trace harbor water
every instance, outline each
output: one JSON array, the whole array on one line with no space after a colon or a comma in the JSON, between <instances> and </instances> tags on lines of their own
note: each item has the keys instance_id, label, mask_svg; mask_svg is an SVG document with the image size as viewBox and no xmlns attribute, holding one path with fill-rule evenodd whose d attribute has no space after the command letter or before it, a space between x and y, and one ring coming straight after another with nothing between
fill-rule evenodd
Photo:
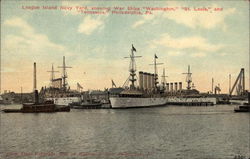
<instances>
[{"instance_id":1,"label":"harbor water","mask_svg":"<svg viewBox=\"0 0 250 159\"><path fill-rule=\"evenodd\" d=\"M0 113L0 158L47 158L51 159L64 158L72 158L76 159L81 158L126 158L173 159L232 159L239 155L247 158L250 157L250 113L233 113L234 105L215 105L217 106L199 107L171 106L151 108L123 109L90 109L76 110L72 109L71 112L43 113L36 114L10 113ZM1 106L1 109L22 107L19 105L13 105L11 106Z\"/></svg>"}]
</instances>

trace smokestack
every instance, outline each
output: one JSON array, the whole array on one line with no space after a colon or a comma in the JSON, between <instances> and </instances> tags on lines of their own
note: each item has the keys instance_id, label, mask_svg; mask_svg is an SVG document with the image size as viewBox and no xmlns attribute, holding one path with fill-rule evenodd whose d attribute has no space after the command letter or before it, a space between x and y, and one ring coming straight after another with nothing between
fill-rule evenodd
<instances>
[{"instance_id":1,"label":"smokestack","mask_svg":"<svg viewBox=\"0 0 250 159\"><path fill-rule=\"evenodd\" d=\"M181 92L182 88L182 82L179 82L179 89Z\"/></svg>"},{"instance_id":2,"label":"smokestack","mask_svg":"<svg viewBox=\"0 0 250 159\"><path fill-rule=\"evenodd\" d=\"M150 74L150 77L151 81L150 79L151 83L151 90L155 89L154 88L154 74Z\"/></svg>"},{"instance_id":3,"label":"smokestack","mask_svg":"<svg viewBox=\"0 0 250 159\"><path fill-rule=\"evenodd\" d=\"M173 83L170 83L170 91L173 92Z\"/></svg>"},{"instance_id":4,"label":"smokestack","mask_svg":"<svg viewBox=\"0 0 250 159\"><path fill-rule=\"evenodd\" d=\"M142 91L143 89L143 72L141 70L139 73L139 87Z\"/></svg>"},{"instance_id":5,"label":"smokestack","mask_svg":"<svg viewBox=\"0 0 250 159\"><path fill-rule=\"evenodd\" d=\"M211 91L213 95L214 85L213 87L214 83L214 79L212 77L212 91Z\"/></svg>"},{"instance_id":6,"label":"smokestack","mask_svg":"<svg viewBox=\"0 0 250 159\"><path fill-rule=\"evenodd\" d=\"M168 93L169 89L169 83L166 83L166 90Z\"/></svg>"},{"instance_id":7,"label":"smokestack","mask_svg":"<svg viewBox=\"0 0 250 159\"><path fill-rule=\"evenodd\" d=\"M154 84L155 90L157 88L158 80L158 74L155 74L155 79L153 80L155 80Z\"/></svg>"},{"instance_id":8,"label":"smokestack","mask_svg":"<svg viewBox=\"0 0 250 159\"><path fill-rule=\"evenodd\" d=\"M33 83L34 81L33 86L33 91L37 90L37 86L36 75L36 63L34 61L34 75L33 73L34 77L33 81L34 79Z\"/></svg>"},{"instance_id":9,"label":"smokestack","mask_svg":"<svg viewBox=\"0 0 250 159\"><path fill-rule=\"evenodd\" d=\"M34 96L35 100L34 98L34 103L37 104L39 103L39 99L38 90L35 90L34 92Z\"/></svg>"},{"instance_id":10,"label":"smokestack","mask_svg":"<svg viewBox=\"0 0 250 159\"><path fill-rule=\"evenodd\" d=\"M148 86L147 81L147 73L144 72L143 75L143 87L145 91L147 88L147 84Z\"/></svg>"},{"instance_id":11,"label":"smokestack","mask_svg":"<svg viewBox=\"0 0 250 159\"><path fill-rule=\"evenodd\" d=\"M250 103L250 92L248 92L248 106Z\"/></svg>"},{"instance_id":12,"label":"smokestack","mask_svg":"<svg viewBox=\"0 0 250 159\"><path fill-rule=\"evenodd\" d=\"M152 87L151 82L151 74L149 73L147 73L147 86L148 90L151 90Z\"/></svg>"},{"instance_id":13,"label":"smokestack","mask_svg":"<svg viewBox=\"0 0 250 159\"><path fill-rule=\"evenodd\" d=\"M177 91L177 89L178 83L176 82L174 83L175 87L175 91Z\"/></svg>"}]
</instances>

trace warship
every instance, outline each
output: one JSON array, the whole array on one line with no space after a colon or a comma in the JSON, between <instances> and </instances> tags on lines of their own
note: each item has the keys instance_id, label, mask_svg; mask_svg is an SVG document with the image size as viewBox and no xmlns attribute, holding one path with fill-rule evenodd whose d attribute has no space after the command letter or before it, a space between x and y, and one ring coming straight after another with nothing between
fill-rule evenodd
<instances>
[{"instance_id":1,"label":"warship","mask_svg":"<svg viewBox=\"0 0 250 159\"><path fill-rule=\"evenodd\" d=\"M211 97L204 95L200 94L198 90L194 89L194 82L191 87L192 81L190 67L188 65L188 72L182 74L186 74L187 89L182 89L182 82L176 82L166 83L165 77L165 69L163 69L162 82L160 85L158 81L157 65L161 65L164 63L157 63L158 56L155 53L154 58L154 63L149 65L154 65L154 73L150 73L139 71L139 86L136 86L135 83L137 81L135 59L142 56L135 56L134 52L136 52L136 50L132 44L131 54L130 57L124 57L126 58L130 58L129 76L123 86L124 90L119 93L120 94L110 95L109 99L111 104L111 108L122 108L145 107L150 107L168 105L174 105L197 106L208 106L217 104L217 100L215 97ZM125 86L127 82L129 86Z\"/></svg>"},{"instance_id":2,"label":"warship","mask_svg":"<svg viewBox=\"0 0 250 159\"><path fill-rule=\"evenodd\" d=\"M79 92L77 91L72 91L68 85L66 80L67 76L66 69L69 68L73 68L69 66L66 66L65 60L65 56L63 56L63 65L58 67L58 68L62 68L62 77L60 78L55 78L54 72L55 73L59 71L55 71L53 65L52 66L52 70L47 72L51 72L51 83L49 88L42 88L41 93L44 99L47 100L53 101L55 105L66 106L67 106L71 103L80 102L81 100L81 96Z\"/></svg>"},{"instance_id":3,"label":"warship","mask_svg":"<svg viewBox=\"0 0 250 159\"><path fill-rule=\"evenodd\" d=\"M156 65L160 64L162 63L156 63L156 59L158 58L155 54L154 59L154 63L155 73L151 74L147 73L147 76L144 77L147 82L144 83L145 87L143 89L143 83L140 81L143 81L143 77L141 76L140 75L140 80L139 87L136 86L135 83L137 81L136 76L136 69L135 58L138 58L142 56L135 56L134 52L136 52L136 48L132 45L131 53L129 57L124 57L126 58L130 58L130 64L129 71L130 73L128 78L124 84L125 89L118 94L116 95L111 95L109 98L111 105L112 108L127 108L146 107L161 106L166 104L166 98L163 97L159 91L157 84L158 84L157 79L158 81L158 75L156 74ZM125 83L128 83L129 86L125 86ZM142 75L142 72L140 72L141 74Z\"/></svg>"}]
</instances>

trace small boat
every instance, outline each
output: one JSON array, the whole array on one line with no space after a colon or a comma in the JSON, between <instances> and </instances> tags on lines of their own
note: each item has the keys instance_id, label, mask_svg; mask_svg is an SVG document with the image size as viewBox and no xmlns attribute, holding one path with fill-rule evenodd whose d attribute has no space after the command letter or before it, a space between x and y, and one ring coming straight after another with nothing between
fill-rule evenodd
<instances>
[{"instance_id":1,"label":"small boat","mask_svg":"<svg viewBox=\"0 0 250 159\"><path fill-rule=\"evenodd\" d=\"M68 106L56 106L53 100L48 100L44 102L39 102L39 98L38 91L36 88L36 63L34 63L34 103L24 103L21 109L6 109L2 110L3 112L10 113L19 113L17 112L24 113L42 113L55 112L59 112L64 111L68 112L70 111L70 107Z\"/></svg>"},{"instance_id":2,"label":"small boat","mask_svg":"<svg viewBox=\"0 0 250 159\"><path fill-rule=\"evenodd\" d=\"M42 103L39 103L38 100L38 92L39 91L35 90L35 102L33 103L24 103L21 109L6 109L2 110L3 112L8 113L42 113L59 112L68 112L70 111L70 107L68 106L56 106L53 101L46 101Z\"/></svg>"},{"instance_id":3,"label":"small boat","mask_svg":"<svg viewBox=\"0 0 250 159\"><path fill-rule=\"evenodd\" d=\"M55 104L51 101L47 101L43 103L24 103L22 108L20 109L22 113L32 113L47 112L55 112L56 110Z\"/></svg>"},{"instance_id":4,"label":"small boat","mask_svg":"<svg viewBox=\"0 0 250 159\"><path fill-rule=\"evenodd\" d=\"M250 114L250 105L243 105L238 107L237 107L233 110L236 112L249 112Z\"/></svg>"},{"instance_id":5,"label":"small boat","mask_svg":"<svg viewBox=\"0 0 250 159\"><path fill-rule=\"evenodd\" d=\"M86 101L78 102L70 103L69 106L74 109L96 109L101 108L102 104L101 102L92 100L88 100Z\"/></svg>"},{"instance_id":6,"label":"small boat","mask_svg":"<svg viewBox=\"0 0 250 159\"><path fill-rule=\"evenodd\" d=\"M241 105L235 108L234 111L237 112L249 112L250 114L250 92L248 92L248 103L243 103L243 105Z\"/></svg>"}]
</instances>

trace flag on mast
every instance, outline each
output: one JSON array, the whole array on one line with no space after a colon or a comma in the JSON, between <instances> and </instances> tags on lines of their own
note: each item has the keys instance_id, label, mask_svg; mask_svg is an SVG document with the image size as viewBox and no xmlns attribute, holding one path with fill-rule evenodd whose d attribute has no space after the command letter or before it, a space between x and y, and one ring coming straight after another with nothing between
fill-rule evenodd
<instances>
[{"instance_id":1,"label":"flag on mast","mask_svg":"<svg viewBox=\"0 0 250 159\"><path fill-rule=\"evenodd\" d=\"M136 53L136 50L133 45L132 43L132 51L135 51Z\"/></svg>"},{"instance_id":2,"label":"flag on mast","mask_svg":"<svg viewBox=\"0 0 250 159\"><path fill-rule=\"evenodd\" d=\"M156 54L155 53L155 58L158 58Z\"/></svg>"},{"instance_id":3,"label":"flag on mast","mask_svg":"<svg viewBox=\"0 0 250 159\"><path fill-rule=\"evenodd\" d=\"M83 87L78 83L77 82L77 86L79 89L83 89Z\"/></svg>"},{"instance_id":4,"label":"flag on mast","mask_svg":"<svg viewBox=\"0 0 250 159\"><path fill-rule=\"evenodd\" d=\"M112 84L112 88L114 88L115 87L116 89L116 85L112 79L111 79Z\"/></svg>"}]
</instances>

